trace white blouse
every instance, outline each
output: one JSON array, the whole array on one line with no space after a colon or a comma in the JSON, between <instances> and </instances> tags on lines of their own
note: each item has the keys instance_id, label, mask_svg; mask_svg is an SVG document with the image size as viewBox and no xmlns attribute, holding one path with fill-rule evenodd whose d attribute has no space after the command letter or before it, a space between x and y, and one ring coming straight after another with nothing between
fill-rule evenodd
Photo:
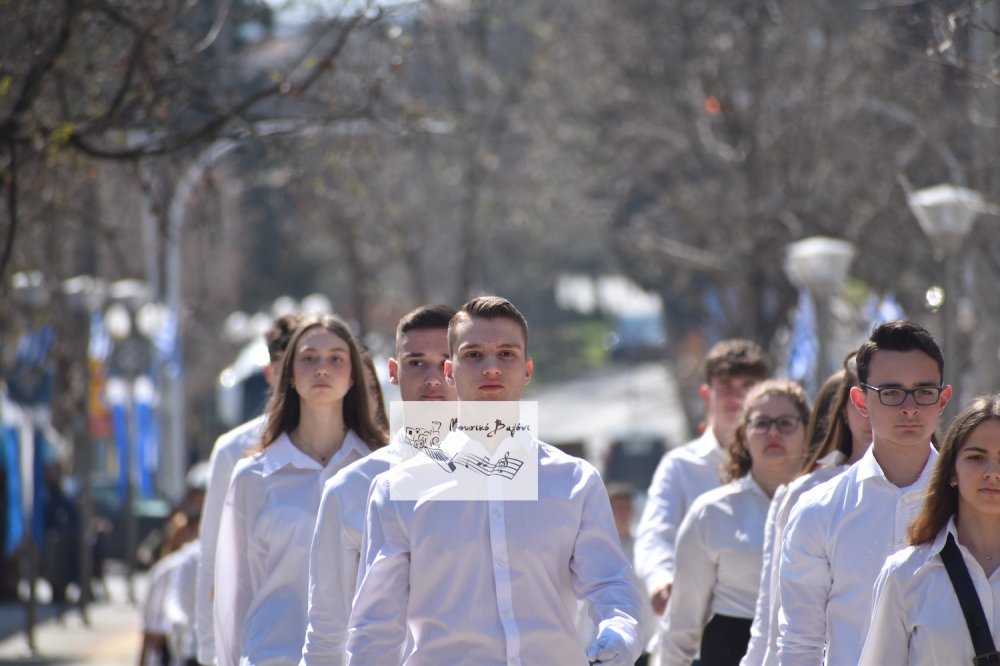
<instances>
[{"instance_id":1,"label":"white blouse","mask_svg":"<svg viewBox=\"0 0 1000 666\"><path fill-rule=\"evenodd\" d=\"M969 631L957 597L940 555L948 534L953 534L978 595L995 645L1000 645L1000 568L987 577L979 562L958 541L954 521L950 520L931 544L909 547L894 554L887 559L877 580L874 593L874 608L871 626L861 654L861 664L871 666L890 664L919 666L972 664L975 655Z\"/></svg>"},{"instance_id":2,"label":"white blouse","mask_svg":"<svg viewBox=\"0 0 1000 666\"><path fill-rule=\"evenodd\" d=\"M324 467L294 446L285 433L263 451L241 461L235 468L221 518L215 564L215 598L214 602L215 646L219 666L278 664L296 664L300 657L306 629L309 556L315 521L324 483L338 470L370 453L370 449L350 430L340 449Z\"/></svg>"},{"instance_id":3,"label":"white blouse","mask_svg":"<svg viewBox=\"0 0 1000 666\"><path fill-rule=\"evenodd\" d=\"M661 641L661 666L689 665L698 653L704 627L714 614L749 619L753 617L761 572L765 525L770 499L749 475L701 495L692 505L678 532L676 548L676 574Z\"/></svg>"}]
</instances>

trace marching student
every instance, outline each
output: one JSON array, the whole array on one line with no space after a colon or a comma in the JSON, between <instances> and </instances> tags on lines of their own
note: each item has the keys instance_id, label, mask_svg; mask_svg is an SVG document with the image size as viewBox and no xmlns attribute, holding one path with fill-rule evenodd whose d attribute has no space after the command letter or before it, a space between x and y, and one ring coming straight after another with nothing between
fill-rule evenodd
<instances>
[{"instance_id":1,"label":"marching student","mask_svg":"<svg viewBox=\"0 0 1000 666\"><path fill-rule=\"evenodd\" d=\"M205 665L215 663L213 602L214 594L215 557L220 519L233 470L240 459L259 444L264 425L264 415L260 415L223 434L216 440L210 456L207 489L203 506L198 538L200 549L196 578L195 621L198 661ZM265 335L270 363L264 367L264 376L269 386L273 385L280 371L282 357L301 318L297 313L276 318Z\"/></svg>"},{"instance_id":2,"label":"marching student","mask_svg":"<svg viewBox=\"0 0 1000 666\"><path fill-rule=\"evenodd\" d=\"M791 380L768 379L751 388L745 399L742 417L725 469L729 483L696 498L681 525L676 542L676 567L681 574L674 580L672 600L667 610L661 642L660 666L689 666L700 652L700 666L736 666L746 652L761 573L765 524L770 501L777 487L793 479L802 466L806 450L806 428L810 415L810 405L803 389Z\"/></svg>"},{"instance_id":3,"label":"marching student","mask_svg":"<svg viewBox=\"0 0 1000 666\"><path fill-rule=\"evenodd\" d=\"M508 499L505 483L514 479L509 460L502 459L504 473L483 482L488 494L482 499L436 499L433 494L415 499L390 499L398 480L403 484L421 464L436 469L433 459L420 455L377 476L371 486L362 551L362 566L349 629L348 663L377 666L405 663L410 666L464 664L483 666L553 664L572 666L598 662L618 666L633 665L641 649L638 637L639 596L632 580L632 572L618 538L608 496L600 476L590 464L523 435L512 447L528 439L524 461L537 472L537 499ZM527 353L527 324L520 312L506 299L480 296L465 304L449 325L450 360L445 365L447 378L455 387L460 401L517 401L531 378L534 366ZM574 623L578 599L587 601L599 633L587 650L580 646ZM459 430L448 436L459 442L477 444Z\"/></svg>"},{"instance_id":4,"label":"marching student","mask_svg":"<svg viewBox=\"0 0 1000 666\"><path fill-rule=\"evenodd\" d=\"M309 551L323 485L336 471L386 444L386 434L376 426L370 413L359 346L346 324L335 316L305 317L291 338L266 413L266 420L259 453L242 460L234 470L220 524L215 572L215 644L219 666L282 664L295 663L299 658L306 627Z\"/></svg>"},{"instance_id":5,"label":"marching student","mask_svg":"<svg viewBox=\"0 0 1000 666\"><path fill-rule=\"evenodd\" d=\"M337 666L346 660L347 629L357 580L366 502L372 479L403 458L402 448L408 446L398 432L389 445L337 472L324 487L316 522L310 555L308 625L302 652L302 664ZM395 357L389 360L389 381L398 386L403 401L452 401L456 399L455 388L445 381L444 365L449 357L447 335L448 323L457 310L447 305L424 305L406 314L397 324Z\"/></svg>"},{"instance_id":6,"label":"marching student","mask_svg":"<svg viewBox=\"0 0 1000 666\"><path fill-rule=\"evenodd\" d=\"M720 469L727 459L726 449L733 441L742 411L743 399L748 390L771 374L770 363L764 352L757 344L747 340L733 339L719 342L711 348L705 360L705 383L698 389L705 406L706 429L700 437L665 454L656 469L637 531L635 546L636 573L643 583L654 613L663 615L670 598L674 573L675 545L678 527L697 496L722 485Z\"/></svg>"},{"instance_id":7,"label":"marching student","mask_svg":"<svg viewBox=\"0 0 1000 666\"><path fill-rule=\"evenodd\" d=\"M781 665L857 665L872 610L872 588L887 556L905 546L907 529L918 512L937 454L931 442L940 416L951 396L951 388L943 383L944 358L940 348L930 333L915 323L901 320L878 324L856 355L859 385L851 389L851 401L870 420L874 443L861 459L841 475L805 493L793 509L783 537L778 574L779 613L778 660Z\"/></svg>"},{"instance_id":8,"label":"marching student","mask_svg":"<svg viewBox=\"0 0 1000 666\"><path fill-rule=\"evenodd\" d=\"M910 547L888 557L875 586L873 618L861 656L861 665L876 666L887 664L1000 664L995 645L1000 644L1000 495L1000 394L978 397L956 417L944 439L921 512L909 529Z\"/></svg>"}]
</instances>

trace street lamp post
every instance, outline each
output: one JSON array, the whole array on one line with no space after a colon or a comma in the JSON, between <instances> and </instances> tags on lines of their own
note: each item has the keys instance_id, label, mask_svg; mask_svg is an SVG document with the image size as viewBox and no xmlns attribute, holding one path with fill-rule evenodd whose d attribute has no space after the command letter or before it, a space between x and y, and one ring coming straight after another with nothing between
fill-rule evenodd
<instances>
[{"instance_id":1,"label":"street lamp post","mask_svg":"<svg viewBox=\"0 0 1000 666\"><path fill-rule=\"evenodd\" d=\"M946 376L944 383L953 383L957 388L961 380L962 365L958 359L958 352L955 338L956 320L958 314L960 257L964 242L972 228L978 213L987 207L981 194L973 190L949 184L943 184L907 193L907 203L924 232L931 241L935 256L942 262L944 271L944 300L942 309L941 330L946 364L953 369L950 374L951 382ZM954 413L960 397L955 395L945 412L943 422L946 427Z\"/></svg>"},{"instance_id":2,"label":"street lamp post","mask_svg":"<svg viewBox=\"0 0 1000 666\"><path fill-rule=\"evenodd\" d=\"M817 389L831 373L830 350L831 329L830 306L831 299L839 293L845 283L850 265L855 253L853 245L845 240L819 236L815 236L789 244L786 250L785 271L791 281L798 286L806 288L811 295L816 317L817 359L815 370L814 384Z\"/></svg>"}]
</instances>

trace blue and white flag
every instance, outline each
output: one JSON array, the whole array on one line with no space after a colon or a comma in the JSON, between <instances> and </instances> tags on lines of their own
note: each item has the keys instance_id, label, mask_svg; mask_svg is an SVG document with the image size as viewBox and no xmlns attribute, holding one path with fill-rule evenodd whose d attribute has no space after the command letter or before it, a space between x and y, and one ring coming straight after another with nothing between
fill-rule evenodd
<instances>
[{"instance_id":1,"label":"blue and white flag","mask_svg":"<svg viewBox=\"0 0 1000 666\"><path fill-rule=\"evenodd\" d=\"M788 374L789 378L804 385L812 381L816 370L818 359L818 344L816 328L815 309L808 290L802 286L799 290L799 297L790 342L790 351L788 365Z\"/></svg>"}]
</instances>

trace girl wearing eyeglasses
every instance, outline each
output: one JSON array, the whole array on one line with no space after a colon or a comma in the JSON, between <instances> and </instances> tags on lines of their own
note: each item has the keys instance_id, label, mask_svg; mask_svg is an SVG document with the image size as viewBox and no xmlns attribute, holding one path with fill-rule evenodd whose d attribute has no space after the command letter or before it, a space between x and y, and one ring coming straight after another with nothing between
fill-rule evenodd
<instances>
[{"instance_id":1,"label":"girl wearing eyeglasses","mask_svg":"<svg viewBox=\"0 0 1000 666\"><path fill-rule=\"evenodd\" d=\"M802 388L792 381L774 379L757 384L745 396L740 424L723 471L727 484L700 496L693 504L679 528L676 546L676 571L671 602L668 607L660 647L660 663L664 666L687 666L700 653L700 666L737 666L747 648L761 573L765 523L770 501L777 487L792 480L802 467L806 446L805 426L810 416L809 402Z\"/></svg>"},{"instance_id":2,"label":"girl wearing eyeglasses","mask_svg":"<svg viewBox=\"0 0 1000 666\"><path fill-rule=\"evenodd\" d=\"M945 563L951 550L957 566L968 572L967 602L979 606L983 623L982 640L994 643L979 650L978 664L1000 664L995 648L1000 642L1000 393L977 398L954 419L941 446L921 511L908 530L910 546L888 557L877 580L872 620L861 657L861 664L880 666L884 664L972 664L977 655L970 630ZM992 650L992 658L984 657Z\"/></svg>"}]
</instances>

